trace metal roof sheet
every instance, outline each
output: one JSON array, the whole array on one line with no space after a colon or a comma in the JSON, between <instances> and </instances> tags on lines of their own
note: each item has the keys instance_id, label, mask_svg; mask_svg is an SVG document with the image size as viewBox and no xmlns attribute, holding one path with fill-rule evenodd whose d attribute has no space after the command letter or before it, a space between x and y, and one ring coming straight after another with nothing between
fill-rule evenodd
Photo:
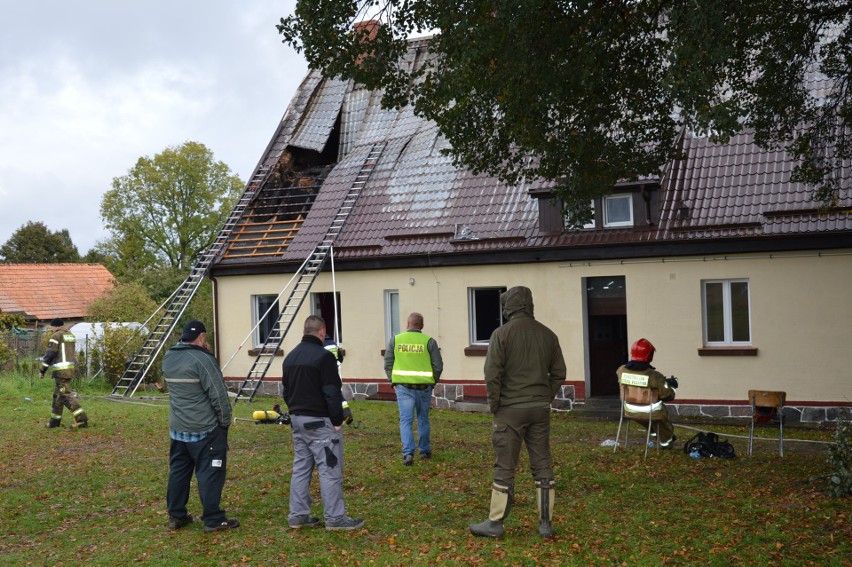
<instances>
[{"instance_id":1,"label":"metal roof sheet","mask_svg":"<svg viewBox=\"0 0 852 567\"><path fill-rule=\"evenodd\" d=\"M340 112L341 106L348 87L348 82L335 79L327 79L321 81L308 99L300 119L290 140L289 145L320 152L324 149L330 134Z\"/></svg>"}]
</instances>

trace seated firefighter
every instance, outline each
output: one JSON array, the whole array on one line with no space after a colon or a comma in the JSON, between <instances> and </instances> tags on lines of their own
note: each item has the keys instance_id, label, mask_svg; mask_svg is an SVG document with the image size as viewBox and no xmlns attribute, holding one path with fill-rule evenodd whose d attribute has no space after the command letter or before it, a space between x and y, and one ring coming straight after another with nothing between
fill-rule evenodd
<instances>
[{"instance_id":1,"label":"seated firefighter","mask_svg":"<svg viewBox=\"0 0 852 567\"><path fill-rule=\"evenodd\" d=\"M661 449L670 449L676 439L666 408L663 402L673 400L676 393L677 379L673 377L667 378L651 365L656 348L647 339L641 338L632 344L630 354L630 361L617 369L618 383L651 389L655 394L658 401L648 404L640 404L624 401L624 416L647 428L650 414L654 421L659 427L659 441Z\"/></svg>"}]
</instances>

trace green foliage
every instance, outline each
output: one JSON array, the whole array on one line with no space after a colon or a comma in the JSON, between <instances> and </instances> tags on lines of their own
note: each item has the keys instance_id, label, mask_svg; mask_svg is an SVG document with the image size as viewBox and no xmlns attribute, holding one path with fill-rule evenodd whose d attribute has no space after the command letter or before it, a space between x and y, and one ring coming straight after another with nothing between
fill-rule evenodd
<instances>
[{"instance_id":1,"label":"green foliage","mask_svg":"<svg viewBox=\"0 0 852 567\"><path fill-rule=\"evenodd\" d=\"M24 317L20 315L4 313L0 312L0 369L4 369L17 354L7 339L12 331L13 327L22 327L26 324Z\"/></svg>"},{"instance_id":2,"label":"green foliage","mask_svg":"<svg viewBox=\"0 0 852 567\"><path fill-rule=\"evenodd\" d=\"M169 267L185 273L196 261L200 253L206 251L215 236L223 225L242 189L243 183L224 162L214 160L213 154L205 145L195 142L187 142L180 146L169 147L153 157L141 157L126 175L113 179L113 188L104 195L101 204L101 215L112 237L97 247L97 251L114 259L107 267L116 270L117 277L138 275L151 268Z\"/></svg>"},{"instance_id":3,"label":"green foliage","mask_svg":"<svg viewBox=\"0 0 852 567\"><path fill-rule=\"evenodd\" d=\"M168 458L168 403L164 398L127 404L101 398L109 390L84 384L77 389L91 424L86 431L46 430L52 382L37 380L31 389L25 377L3 376L0 380L0 461L7 467L0 476L3 562L8 565L319 565L376 566L407 565L579 566L594 565L845 565L852 550L848 502L828 497L821 485L800 480L824 473L825 463L812 444L789 443L782 460L771 451L730 461L691 459L676 450L642 459L639 443L615 454L600 441L614 436L616 423L580 420L559 414L552 419L553 456L556 478L555 539L544 541L538 536L533 486L525 451L518 470L515 503L506 522L506 537L500 541L471 537L466 525L486 518L493 466L490 415L432 410L433 459L404 468L399 453L398 414L395 403L355 401L350 405L360 428L344 427L344 493L349 514L367 519L365 529L347 533L285 528L293 448L288 427L239 421L230 427L227 477L221 505L243 524L235 531L204 535L199 521L177 532L169 530L164 501ZM281 399L257 398L252 404L238 403L234 416L245 419L256 409L269 409ZM789 429L788 438L830 439L826 432ZM323 516L316 476L312 482L313 514ZM202 510L194 490L187 505L196 518ZM745 454L745 440L736 440L738 454ZM746 433L743 426L719 433Z\"/></svg>"},{"instance_id":4,"label":"green foliage","mask_svg":"<svg viewBox=\"0 0 852 567\"><path fill-rule=\"evenodd\" d=\"M90 344L89 355L93 373L98 374L111 386L115 385L124 372L129 361L140 349L146 337L141 330L115 325L105 325L102 334L98 334ZM160 381L161 375L161 370L158 358L146 376L146 382Z\"/></svg>"},{"instance_id":5,"label":"green foliage","mask_svg":"<svg viewBox=\"0 0 852 567\"><path fill-rule=\"evenodd\" d=\"M51 232L44 223L30 221L20 227L0 249L0 256L4 263L75 263L80 261L80 254L71 239L67 229Z\"/></svg>"},{"instance_id":6,"label":"green foliage","mask_svg":"<svg viewBox=\"0 0 852 567\"><path fill-rule=\"evenodd\" d=\"M0 331L0 369L4 368L14 359L15 355L15 351L9 345L6 340L6 331Z\"/></svg>"},{"instance_id":7,"label":"green foliage","mask_svg":"<svg viewBox=\"0 0 852 567\"><path fill-rule=\"evenodd\" d=\"M158 304L152 300L145 288L139 283L131 282L129 283L118 283L113 289L90 305L88 309L88 320L95 322L144 322L157 308Z\"/></svg>"},{"instance_id":8,"label":"green foliage","mask_svg":"<svg viewBox=\"0 0 852 567\"><path fill-rule=\"evenodd\" d=\"M6 331L11 329L14 327L23 327L26 323L25 319L22 315L16 314L6 313L0 312L0 331Z\"/></svg>"},{"instance_id":9,"label":"green foliage","mask_svg":"<svg viewBox=\"0 0 852 567\"><path fill-rule=\"evenodd\" d=\"M392 108L412 103L417 114L434 121L450 143L453 159L476 172L489 172L512 184L525 177L558 180L568 210L586 209L589 196L604 193L617 180L660 174L664 165L678 156L678 138L684 130L709 134L722 141L744 129L754 129L757 141L765 146L785 145L799 163L793 179L816 185L818 201L832 205L844 180L842 163L852 158L852 95L850 67L852 3L842 0L797 3L780 0L673 2L595 2L428 0L353 0L349 1L299 0L293 15L282 19L278 27L284 42L303 52L310 66L330 76L353 78L373 89L384 89L383 103ZM441 31L430 42L431 57L412 73L410 64L399 64L411 33ZM807 91L802 79L817 68L834 86L817 94ZM367 29L353 34L353 23L371 18L383 23L371 38Z\"/></svg>"},{"instance_id":10,"label":"green foliage","mask_svg":"<svg viewBox=\"0 0 852 567\"><path fill-rule=\"evenodd\" d=\"M842 420L838 421L834 439L835 444L830 448L828 462L832 469L829 479L829 493L836 497L845 497L852 496L852 425L851 416L847 414Z\"/></svg>"}]
</instances>

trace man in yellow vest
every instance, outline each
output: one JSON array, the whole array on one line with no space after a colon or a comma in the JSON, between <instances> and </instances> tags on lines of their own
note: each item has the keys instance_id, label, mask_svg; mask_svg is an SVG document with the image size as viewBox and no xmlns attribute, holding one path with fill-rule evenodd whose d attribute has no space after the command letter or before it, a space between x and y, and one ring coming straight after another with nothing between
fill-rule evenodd
<instances>
[{"instance_id":1,"label":"man in yellow vest","mask_svg":"<svg viewBox=\"0 0 852 567\"><path fill-rule=\"evenodd\" d=\"M39 377L44 378L48 370L52 370L52 375L55 381L55 388L53 396L51 417L46 427L51 428L59 427L64 407L68 408L75 420L69 428L88 427L88 419L71 388L71 380L73 379L76 360L76 338L64 325L64 320L56 318L49 325L55 329L49 340L46 352L43 356Z\"/></svg>"},{"instance_id":2,"label":"man in yellow vest","mask_svg":"<svg viewBox=\"0 0 852 567\"><path fill-rule=\"evenodd\" d=\"M429 414L434 385L439 381L443 368L443 363L439 348L434 338L422 333L424 323L422 314L415 312L410 314L407 320L407 331L396 335L389 343L385 352L384 367L387 376L394 387L398 403L400 418L400 431L404 466L413 465L415 447L413 425L415 414L417 418L418 441L417 445L422 459L431 459L430 428Z\"/></svg>"}]
</instances>

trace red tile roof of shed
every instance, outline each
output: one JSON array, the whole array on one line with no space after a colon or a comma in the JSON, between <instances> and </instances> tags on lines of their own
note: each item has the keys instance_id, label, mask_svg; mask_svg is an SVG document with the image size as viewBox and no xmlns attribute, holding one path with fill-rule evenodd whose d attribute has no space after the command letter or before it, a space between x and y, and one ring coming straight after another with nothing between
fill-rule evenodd
<instances>
[{"instance_id":1,"label":"red tile roof of shed","mask_svg":"<svg viewBox=\"0 0 852 567\"><path fill-rule=\"evenodd\" d=\"M85 318L89 305L113 287L113 276L104 266L97 264L0 264L0 312L17 313L43 321L55 318Z\"/></svg>"}]
</instances>

